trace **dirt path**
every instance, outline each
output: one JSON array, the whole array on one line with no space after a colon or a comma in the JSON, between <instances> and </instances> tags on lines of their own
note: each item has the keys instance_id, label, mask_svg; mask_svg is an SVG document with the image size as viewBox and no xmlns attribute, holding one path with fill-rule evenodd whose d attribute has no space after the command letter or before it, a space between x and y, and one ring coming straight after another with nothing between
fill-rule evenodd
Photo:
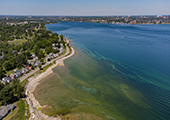
<instances>
[{"instance_id":1,"label":"dirt path","mask_svg":"<svg viewBox=\"0 0 170 120\"><path fill-rule=\"evenodd\" d=\"M30 120L60 120L62 119L58 116L59 117L50 117L42 113L41 112L41 111L37 109L42 107L39 103L35 98L33 94L33 90L34 91L41 80L52 73L53 73L52 69L58 65L64 65L64 62L63 61L68 58L74 55L75 51L72 47L71 50L72 48L72 53L66 57L62 57L61 59L56 60L56 64L55 64L48 68L45 72L38 75L34 77L29 78L28 81L29 81L26 87L26 89L25 93L27 97L26 96L26 100L29 105L29 110L31 115L29 119ZM69 49L67 47L67 51L65 55L67 55L69 53Z\"/></svg>"}]
</instances>

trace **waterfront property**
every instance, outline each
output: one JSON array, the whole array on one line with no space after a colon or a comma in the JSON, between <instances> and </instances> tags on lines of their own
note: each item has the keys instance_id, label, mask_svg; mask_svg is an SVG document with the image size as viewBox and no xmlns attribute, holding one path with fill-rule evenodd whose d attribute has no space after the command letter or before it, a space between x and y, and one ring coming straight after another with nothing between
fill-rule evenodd
<instances>
[{"instance_id":1,"label":"waterfront property","mask_svg":"<svg viewBox=\"0 0 170 120\"><path fill-rule=\"evenodd\" d=\"M0 109L0 120L1 120L6 116L13 110L17 107L16 106L12 104L10 104L6 106L1 106Z\"/></svg>"},{"instance_id":2,"label":"waterfront property","mask_svg":"<svg viewBox=\"0 0 170 120\"><path fill-rule=\"evenodd\" d=\"M10 83L12 80L13 79L9 76L5 76L7 77L2 78L2 82L3 84Z\"/></svg>"}]
</instances>

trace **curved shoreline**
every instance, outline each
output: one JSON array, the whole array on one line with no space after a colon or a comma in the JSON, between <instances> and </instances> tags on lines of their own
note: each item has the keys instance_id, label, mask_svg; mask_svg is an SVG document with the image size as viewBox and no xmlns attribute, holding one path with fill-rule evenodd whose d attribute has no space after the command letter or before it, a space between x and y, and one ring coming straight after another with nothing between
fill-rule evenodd
<instances>
[{"instance_id":1,"label":"curved shoreline","mask_svg":"<svg viewBox=\"0 0 170 120\"><path fill-rule=\"evenodd\" d=\"M35 99L35 97L33 93L36 88L39 84L40 81L44 78L54 72L53 71L52 69L59 65L62 66L64 66L64 60L71 57L75 54L75 51L73 47L71 47L72 50L70 55L66 56L64 56L68 54L68 50L70 52L69 48L67 46L66 51L66 52L63 56L65 57L62 57L59 59L51 61L51 62L55 61L57 63L55 64L54 64L45 71L45 72L38 75L34 77L29 78L28 81L29 81L26 87L25 93L27 97L26 100L29 105L29 108L31 116L30 116L29 120L34 120L32 119L38 120L43 119L47 120L45 119L52 120L61 120L61 118L59 116L55 117L50 117L47 115L46 115L39 110L38 109L42 107L39 102ZM66 38L67 42L68 44L69 42L68 38L67 40Z\"/></svg>"}]
</instances>

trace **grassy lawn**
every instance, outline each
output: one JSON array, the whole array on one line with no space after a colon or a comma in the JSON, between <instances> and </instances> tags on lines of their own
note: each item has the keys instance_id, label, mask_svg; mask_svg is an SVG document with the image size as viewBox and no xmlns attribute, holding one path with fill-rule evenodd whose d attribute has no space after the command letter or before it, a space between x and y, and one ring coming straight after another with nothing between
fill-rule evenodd
<instances>
[{"instance_id":1,"label":"grassy lawn","mask_svg":"<svg viewBox=\"0 0 170 120\"><path fill-rule=\"evenodd\" d=\"M20 99L20 100L13 104L17 105L16 106L16 107L11 113L6 116L3 120L25 120L29 119L30 116L28 106L25 100ZM26 112L26 116L25 114Z\"/></svg>"},{"instance_id":2,"label":"grassy lawn","mask_svg":"<svg viewBox=\"0 0 170 120\"><path fill-rule=\"evenodd\" d=\"M17 45L21 45L28 40L24 39L17 39L19 40L14 40L7 43Z\"/></svg>"},{"instance_id":3,"label":"grassy lawn","mask_svg":"<svg viewBox=\"0 0 170 120\"><path fill-rule=\"evenodd\" d=\"M69 53L66 55L64 56L67 56L71 54L72 52L72 50L70 46L69 47Z\"/></svg>"},{"instance_id":4,"label":"grassy lawn","mask_svg":"<svg viewBox=\"0 0 170 120\"><path fill-rule=\"evenodd\" d=\"M45 72L49 67L53 65L53 63L50 63L50 64L42 68L44 69L41 71Z\"/></svg>"},{"instance_id":5,"label":"grassy lawn","mask_svg":"<svg viewBox=\"0 0 170 120\"><path fill-rule=\"evenodd\" d=\"M9 44L20 45L21 45L25 42L27 42L27 40L31 40L35 37L34 33L33 36L26 37L28 38L26 39L25 40L25 35L20 37L21 38L16 40L10 41L8 41Z\"/></svg>"},{"instance_id":6,"label":"grassy lawn","mask_svg":"<svg viewBox=\"0 0 170 120\"><path fill-rule=\"evenodd\" d=\"M14 68L13 70L8 71L7 70L6 75L9 75L14 72Z\"/></svg>"},{"instance_id":7,"label":"grassy lawn","mask_svg":"<svg viewBox=\"0 0 170 120\"><path fill-rule=\"evenodd\" d=\"M49 67L53 65L53 63L49 63L51 64L44 66L46 67L41 68L43 69L39 71L39 75L40 74L46 71Z\"/></svg>"},{"instance_id":8,"label":"grassy lawn","mask_svg":"<svg viewBox=\"0 0 170 120\"><path fill-rule=\"evenodd\" d=\"M21 84L21 86L25 87L26 83L27 85L28 79L23 80L20 84Z\"/></svg>"}]
</instances>

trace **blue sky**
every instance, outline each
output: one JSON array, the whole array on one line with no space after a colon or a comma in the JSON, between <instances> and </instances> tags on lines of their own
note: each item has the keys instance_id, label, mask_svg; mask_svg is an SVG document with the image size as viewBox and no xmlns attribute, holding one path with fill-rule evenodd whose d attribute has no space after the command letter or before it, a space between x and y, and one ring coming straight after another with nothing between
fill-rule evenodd
<instances>
[{"instance_id":1,"label":"blue sky","mask_svg":"<svg viewBox=\"0 0 170 120\"><path fill-rule=\"evenodd\" d=\"M80 15L86 16L91 15L159 15L165 15L170 14L170 0L0 0L0 15L75 15L79 16Z\"/></svg>"}]
</instances>

